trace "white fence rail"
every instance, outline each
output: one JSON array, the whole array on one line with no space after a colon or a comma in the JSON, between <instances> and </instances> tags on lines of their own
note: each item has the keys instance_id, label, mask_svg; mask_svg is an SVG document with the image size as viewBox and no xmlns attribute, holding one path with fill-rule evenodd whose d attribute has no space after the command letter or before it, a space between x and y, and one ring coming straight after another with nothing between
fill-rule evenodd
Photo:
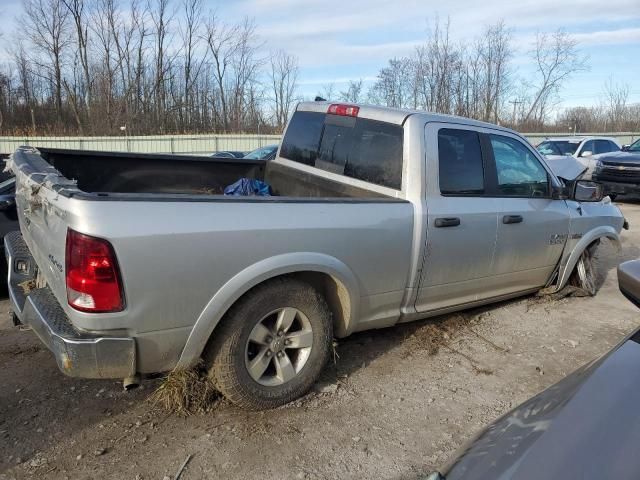
<instances>
[{"instance_id":1,"label":"white fence rail","mask_svg":"<svg viewBox=\"0 0 640 480\"><path fill-rule=\"evenodd\" d=\"M177 135L155 136L77 137L0 137L0 153L10 153L22 145L41 147L86 150L92 150L149 153L210 154L217 151L228 150L249 151L259 147L280 142L281 137L277 135L240 135ZM627 132L583 134L579 135L593 135L613 137L622 145L631 143L640 137L640 133ZM565 133L530 133L525 135L534 145L548 137L569 136Z\"/></svg>"},{"instance_id":2,"label":"white fence rail","mask_svg":"<svg viewBox=\"0 0 640 480\"><path fill-rule=\"evenodd\" d=\"M249 151L262 146L278 143L280 139L280 135L169 135L163 136L75 137L0 137L0 153L10 153L20 146L25 145L40 147L86 150L93 150L146 153L210 154L217 151L227 150L240 151Z\"/></svg>"},{"instance_id":3,"label":"white fence rail","mask_svg":"<svg viewBox=\"0 0 640 480\"><path fill-rule=\"evenodd\" d=\"M600 136L612 138L618 142L621 146L632 143L640 138L640 132L612 132L608 133L578 133L577 136ZM559 137L569 137L573 135L565 133L526 133L524 134L531 143L535 145L548 138Z\"/></svg>"}]
</instances>

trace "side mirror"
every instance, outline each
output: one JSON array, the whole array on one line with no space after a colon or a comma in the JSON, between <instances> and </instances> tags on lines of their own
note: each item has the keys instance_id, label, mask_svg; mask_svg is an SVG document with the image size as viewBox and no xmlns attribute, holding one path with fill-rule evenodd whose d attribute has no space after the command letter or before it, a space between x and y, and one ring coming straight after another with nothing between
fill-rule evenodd
<instances>
[{"instance_id":1,"label":"side mirror","mask_svg":"<svg viewBox=\"0 0 640 480\"><path fill-rule=\"evenodd\" d=\"M594 152L586 150L588 151L584 151L578 156L583 157L589 157L593 155L593 153Z\"/></svg>"},{"instance_id":2,"label":"side mirror","mask_svg":"<svg viewBox=\"0 0 640 480\"><path fill-rule=\"evenodd\" d=\"M622 263L618 266L617 273L619 288L622 294L634 304L640 307L640 260L633 260Z\"/></svg>"},{"instance_id":3,"label":"side mirror","mask_svg":"<svg viewBox=\"0 0 640 480\"><path fill-rule=\"evenodd\" d=\"M621 147L622 152L623 151L628 151L630 147L630 145L628 144L626 144Z\"/></svg>"},{"instance_id":4,"label":"side mirror","mask_svg":"<svg viewBox=\"0 0 640 480\"><path fill-rule=\"evenodd\" d=\"M575 182L573 195L573 199L580 202L600 202L604 196L602 184L596 182L585 180L579 180Z\"/></svg>"}]
</instances>

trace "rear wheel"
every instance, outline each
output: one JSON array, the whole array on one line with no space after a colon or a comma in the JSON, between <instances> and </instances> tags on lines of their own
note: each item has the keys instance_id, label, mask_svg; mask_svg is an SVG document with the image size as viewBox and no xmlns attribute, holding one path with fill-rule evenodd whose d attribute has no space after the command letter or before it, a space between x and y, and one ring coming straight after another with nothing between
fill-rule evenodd
<instances>
[{"instance_id":1,"label":"rear wheel","mask_svg":"<svg viewBox=\"0 0 640 480\"><path fill-rule=\"evenodd\" d=\"M332 339L332 329L331 314L325 301L309 284L290 278L271 281L257 287L232 307L220 327L214 332L214 336L204 355L210 376L223 395L232 402L245 408L258 409L274 408L289 402L306 393L316 381L328 358Z\"/></svg>"}]
</instances>

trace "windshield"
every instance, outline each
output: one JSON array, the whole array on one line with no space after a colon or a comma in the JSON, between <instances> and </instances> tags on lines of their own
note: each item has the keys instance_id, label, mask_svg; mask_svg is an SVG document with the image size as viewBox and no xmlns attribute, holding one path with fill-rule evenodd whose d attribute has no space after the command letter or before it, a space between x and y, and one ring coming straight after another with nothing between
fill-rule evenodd
<instances>
[{"instance_id":1,"label":"windshield","mask_svg":"<svg viewBox=\"0 0 640 480\"><path fill-rule=\"evenodd\" d=\"M640 152L640 139L631 144L631 145L628 150L629 151L636 152Z\"/></svg>"},{"instance_id":2,"label":"windshield","mask_svg":"<svg viewBox=\"0 0 640 480\"><path fill-rule=\"evenodd\" d=\"M555 140L553 141L545 141L538 145L537 150L544 155L573 155L576 151L579 145L579 142L572 141L566 140Z\"/></svg>"},{"instance_id":3,"label":"windshield","mask_svg":"<svg viewBox=\"0 0 640 480\"><path fill-rule=\"evenodd\" d=\"M277 146L265 146L267 147L262 147L252 151L243 158L247 159L262 159L273 153L277 148Z\"/></svg>"}]
</instances>

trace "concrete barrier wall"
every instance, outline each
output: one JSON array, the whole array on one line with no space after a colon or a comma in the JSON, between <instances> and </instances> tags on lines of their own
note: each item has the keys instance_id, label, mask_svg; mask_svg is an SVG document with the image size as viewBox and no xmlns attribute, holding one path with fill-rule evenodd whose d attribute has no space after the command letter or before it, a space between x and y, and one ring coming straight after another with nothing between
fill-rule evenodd
<instances>
[{"instance_id":1,"label":"concrete barrier wall","mask_svg":"<svg viewBox=\"0 0 640 480\"><path fill-rule=\"evenodd\" d=\"M281 137L277 135L187 135L112 137L0 137L0 153L10 153L22 145L68 149L114 151L145 153L167 153L210 154L216 151L229 150L249 151L259 147L280 142ZM631 143L640 137L640 133L623 132L619 133L582 134L579 135L595 135L613 137L622 145ZM564 133L530 133L525 135L532 144L536 145L546 138L568 135Z\"/></svg>"}]
</instances>

